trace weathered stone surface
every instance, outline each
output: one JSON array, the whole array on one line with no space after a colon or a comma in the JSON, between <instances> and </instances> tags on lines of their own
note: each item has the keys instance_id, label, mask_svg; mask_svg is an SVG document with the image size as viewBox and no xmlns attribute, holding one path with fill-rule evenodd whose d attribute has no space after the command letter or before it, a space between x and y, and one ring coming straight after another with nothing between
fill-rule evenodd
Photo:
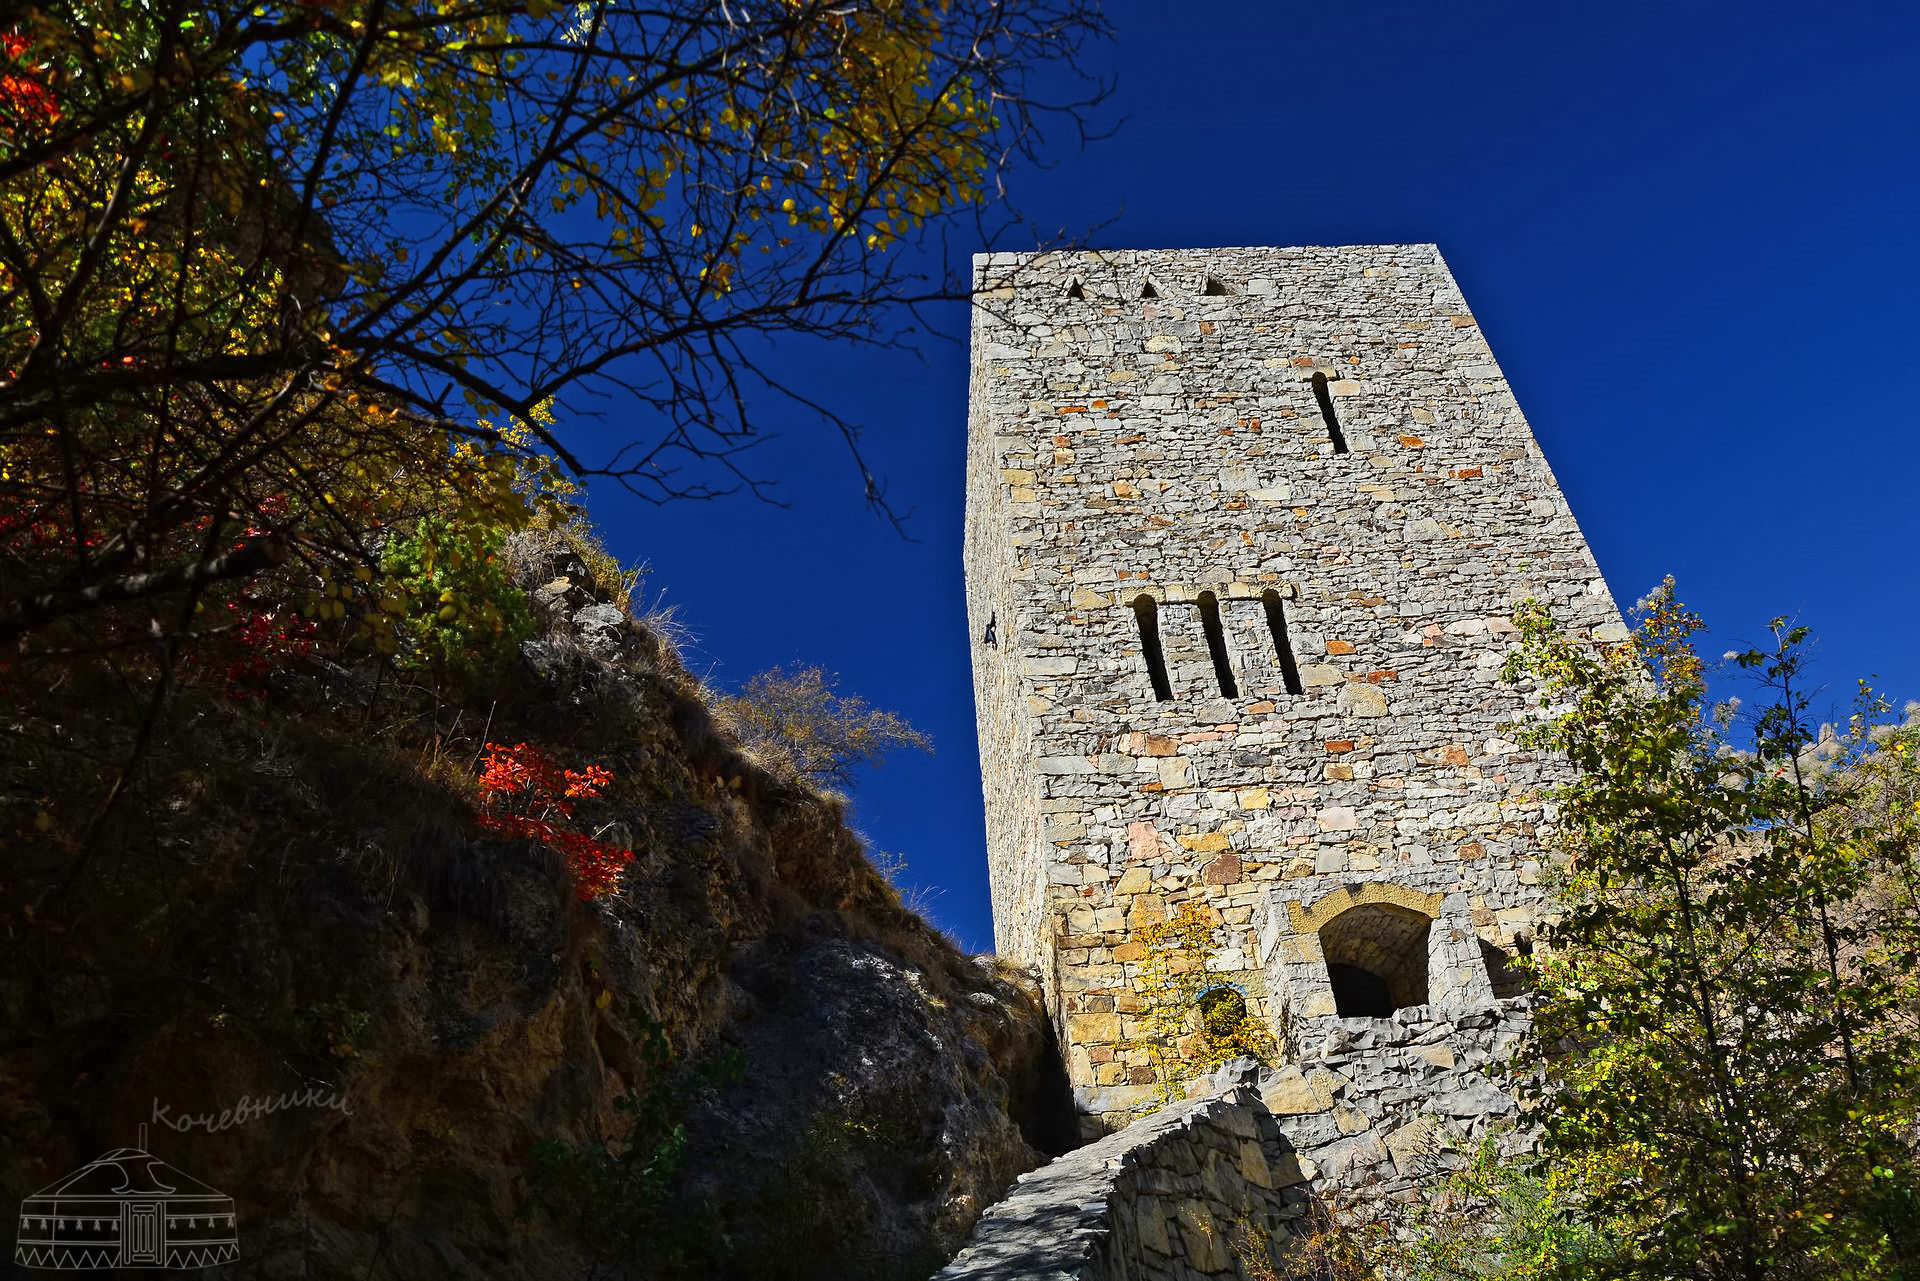
<instances>
[{"instance_id":1,"label":"weathered stone surface","mask_svg":"<svg viewBox=\"0 0 1920 1281\"><path fill-rule=\"evenodd\" d=\"M1388 715L1389 707L1386 696L1378 689L1368 685L1349 684L1342 687L1337 701L1340 710L1352 716L1364 718L1381 717Z\"/></svg>"},{"instance_id":2,"label":"weathered stone surface","mask_svg":"<svg viewBox=\"0 0 1920 1281\"><path fill-rule=\"evenodd\" d=\"M973 657L997 947L1043 973L1083 1107L1114 1102L1125 1027L1067 1020L1091 998L1132 996L1141 954L1128 936L1190 903L1219 915L1209 973L1245 992L1250 1012L1290 1031L1293 1058L1346 1073L1354 1087L1323 1099L1305 1074L1271 1091L1342 1178L1399 1178L1379 1137L1407 1124L1423 1100L1471 1128L1510 1112L1486 1091L1491 1048L1464 1034L1485 1018L1512 1035L1521 1015L1496 1010L1491 972L1534 931L1549 789L1564 767L1515 745L1527 696L1500 679L1517 601L1547 599L1572 630L1611 634L1621 621L1555 480L1438 251L1417 245L981 257L975 271L987 294L975 310L965 558L972 634L997 618L997 646L977 645ZM1374 976L1396 1014L1361 1008L1336 997L1330 966ZM1086 1118L1090 1135L1131 1119L1117 1108ZM1150 671L1142 626L1158 638L1162 671Z\"/></svg>"},{"instance_id":3,"label":"weathered stone surface","mask_svg":"<svg viewBox=\"0 0 1920 1281\"><path fill-rule=\"evenodd\" d=\"M1512 1097L1489 1082L1479 1080L1466 1082L1462 1087L1436 1095L1430 1102L1434 1110L1446 1115L1458 1117L1477 1117L1512 1113L1517 1107Z\"/></svg>"},{"instance_id":4,"label":"weathered stone surface","mask_svg":"<svg viewBox=\"0 0 1920 1281\"><path fill-rule=\"evenodd\" d=\"M1409 1177L1431 1172L1433 1158L1445 1145L1445 1127L1433 1117L1423 1115L1386 1134L1385 1142L1396 1169L1401 1175Z\"/></svg>"},{"instance_id":5,"label":"weathered stone surface","mask_svg":"<svg viewBox=\"0 0 1920 1281\"><path fill-rule=\"evenodd\" d=\"M1277 1115L1287 1116L1328 1111L1334 1104L1326 1075L1320 1074L1310 1081L1297 1065L1288 1064L1260 1080L1260 1090L1266 1106Z\"/></svg>"},{"instance_id":6,"label":"weathered stone surface","mask_svg":"<svg viewBox=\"0 0 1920 1281\"><path fill-rule=\"evenodd\" d=\"M1247 1138L1240 1143L1238 1158L1240 1175L1250 1184L1264 1189L1274 1187L1274 1182L1270 1164L1260 1143Z\"/></svg>"},{"instance_id":7,"label":"weathered stone surface","mask_svg":"<svg viewBox=\"0 0 1920 1281\"><path fill-rule=\"evenodd\" d=\"M1214 1081L1213 1092L1174 1104L1021 1177L1009 1195L979 1220L966 1246L934 1281L1016 1281L1052 1277L1091 1281L1128 1281L1150 1277L1195 1281L1227 1281L1248 1276L1243 1256L1278 1260L1291 1238L1288 1185L1299 1181L1299 1164L1276 1122L1247 1083L1254 1078L1250 1060Z\"/></svg>"},{"instance_id":8,"label":"weathered stone surface","mask_svg":"<svg viewBox=\"0 0 1920 1281\"><path fill-rule=\"evenodd\" d=\"M1210 885L1232 885L1242 881L1242 860L1237 856L1227 852L1210 861L1203 870L1202 881Z\"/></svg>"},{"instance_id":9,"label":"weathered stone surface","mask_svg":"<svg viewBox=\"0 0 1920 1281\"><path fill-rule=\"evenodd\" d=\"M572 620L574 626L584 639L593 634L625 631L631 623L630 617L624 609L612 603L594 603L583 607L574 613Z\"/></svg>"},{"instance_id":10,"label":"weathered stone surface","mask_svg":"<svg viewBox=\"0 0 1920 1281\"><path fill-rule=\"evenodd\" d=\"M1068 1019L1069 1035L1081 1041L1113 1041L1119 1039L1121 1032L1119 1015L1111 1013L1086 1013L1071 1015Z\"/></svg>"}]
</instances>

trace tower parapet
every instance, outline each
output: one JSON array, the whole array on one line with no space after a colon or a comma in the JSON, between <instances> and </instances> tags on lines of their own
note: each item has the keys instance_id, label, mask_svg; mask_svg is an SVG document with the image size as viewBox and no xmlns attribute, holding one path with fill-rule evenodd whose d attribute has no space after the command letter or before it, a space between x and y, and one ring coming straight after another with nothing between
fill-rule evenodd
<instances>
[{"instance_id":1,"label":"tower parapet","mask_svg":"<svg viewBox=\"0 0 1920 1281\"><path fill-rule=\"evenodd\" d=\"M1353 1020L1443 1018L1491 1009L1517 987L1508 963L1529 946L1539 905L1545 794L1565 768L1518 745L1526 697L1500 678L1519 600L1541 598L1575 631L1624 636L1620 616L1552 473L1437 248L1407 246L980 255L976 260L965 559L997 948L1040 969L1082 1112L1108 1126L1154 1097L1136 989L1139 930L1189 901L1218 916L1225 941L1207 967L1301 1051L1366 1028Z\"/></svg>"}]
</instances>

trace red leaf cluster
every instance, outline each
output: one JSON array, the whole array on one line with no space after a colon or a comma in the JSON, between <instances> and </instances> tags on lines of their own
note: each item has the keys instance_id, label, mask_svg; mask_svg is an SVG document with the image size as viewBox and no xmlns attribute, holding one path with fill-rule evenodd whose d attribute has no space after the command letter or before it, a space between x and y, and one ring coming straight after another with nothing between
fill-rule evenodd
<instances>
[{"instance_id":1,"label":"red leaf cluster","mask_svg":"<svg viewBox=\"0 0 1920 1281\"><path fill-rule=\"evenodd\" d=\"M40 551L53 547L70 545L72 541L68 528L58 516L43 509L32 510L19 508L0 513L0 548L17 555L29 550ZM90 537L84 540L86 546L93 547L95 540Z\"/></svg>"},{"instance_id":2,"label":"red leaf cluster","mask_svg":"<svg viewBox=\"0 0 1920 1281\"><path fill-rule=\"evenodd\" d=\"M0 61L13 65L0 66L0 127L10 132L39 131L61 118L58 104L50 88L34 73L37 69L25 62L30 45L28 39L17 32L0 33Z\"/></svg>"},{"instance_id":3,"label":"red leaf cluster","mask_svg":"<svg viewBox=\"0 0 1920 1281\"><path fill-rule=\"evenodd\" d=\"M313 651L317 624L286 611L271 609L242 610L240 605L229 602L227 609L243 616L231 637L241 652L224 667L228 696L236 698L265 697L264 683L270 672L292 658L307 656Z\"/></svg>"},{"instance_id":4,"label":"red leaf cluster","mask_svg":"<svg viewBox=\"0 0 1920 1281\"><path fill-rule=\"evenodd\" d=\"M610 770L591 764L580 771L565 769L539 748L524 742L508 747L489 742L479 781L489 810L478 819L482 829L508 838L530 840L563 855L582 901L614 893L624 868L632 861L633 851L616 847L561 825L572 817L575 800L595 798L613 777Z\"/></svg>"}]
</instances>

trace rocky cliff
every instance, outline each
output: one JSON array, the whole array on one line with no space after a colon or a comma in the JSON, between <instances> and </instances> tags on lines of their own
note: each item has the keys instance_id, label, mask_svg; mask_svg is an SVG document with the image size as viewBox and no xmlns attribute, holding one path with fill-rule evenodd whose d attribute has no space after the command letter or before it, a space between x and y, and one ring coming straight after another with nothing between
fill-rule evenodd
<instances>
[{"instance_id":1,"label":"rocky cliff","mask_svg":"<svg viewBox=\"0 0 1920 1281\"><path fill-rule=\"evenodd\" d=\"M459 710L317 663L279 674L267 701L243 704L184 690L159 728L138 794L71 880L77 849L27 832L7 854L0 993L0 1195L20 1199L140 1135L154 1157L235 1199L240 1258L222 1277L924 1277L952 1254L983 1207L1057 1142L1063 1081L1035 995L1021 975L967 957L902 907L844 822L841 803L762 770L726 736L670 648L602 598L563 557L537 565L530 587L549 628L523 651L498 701ZM482 743L525 738L612 772L601 828L636 852L618 897L584 903L551 851L479 831L470 781ZM15 790L92 765L84 753L114 737L51 709L100 706L107 688L13 701L7 780Z\"/></svg>"}]
</instances>

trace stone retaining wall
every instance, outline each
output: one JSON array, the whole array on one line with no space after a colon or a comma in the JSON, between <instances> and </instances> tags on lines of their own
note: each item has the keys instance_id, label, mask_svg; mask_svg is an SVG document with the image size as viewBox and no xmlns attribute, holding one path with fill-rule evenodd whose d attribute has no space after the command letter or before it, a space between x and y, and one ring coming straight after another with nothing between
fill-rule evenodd
<instances>
[{"instance_id":1,"label":"stone retaining wall","mask_svg":"<svg viewBox=\"0 0 1920 1281\"><path fill-rule=\"evenodd\" d=\"M1258 1071L1257 1090L1317 1191L1338 1190L1342 1199L1403 1196L1422 1180L1464 1166L1482 1140L1494 1134L1514 1151L1524 1146L1524 1136L1513 1127L1520 1109L1498 1070L1529 1026L1526 1000L1512 999L1449 1019L1435 1018L1423 1007L1399 1011L1392 1019L1337 1019L1305 1063Z\"/></svg>"},{"instance_id":2,"label":"stone retaining wall","mask_svg":"<svg viewBox=\"0 0 1920 1281\"><path fill-rule=\"evenodd\" d=\"M1026 1175L977 1225L967 1247L934 1281L1012 1281L1016 1278L1057 1278L1075 1281L1183 1281L1248 1277L1250 1259L1283 1255L1314 1196L1333 1193L1338 1201L1407 1200L1419 1183L1465 1165L1481 1142L1491 1136L1511 1150L1525 1146L1525 1136L1512 1125L1520 1109L1498 1070L1528 1026L1527 1002L1516 998L1446 1020L1422 1007L1400 1011L1391 1019L1337 1019L1305 1062L1271 1069L1243 1059L1190 1086L1196 1097L1168 1106Z\"/></svg>"},{"instance_id":3,"label":"stone retaining wall","mask_svg":"<svg viewBox=\"0 0 1920 1281\"><path fill-rule=\"evenodd\" d=\"M1248 1276L1242 1252L1268 1254L1289 1240L1288 1223L1306 1212L1305 1175L1274 1118L1254 1090L1238 1084L1221 1094L1177 1103L1022 1177L1009 1196L983 1216L966 1247L934 1281L1065 1281L1210 1281Z\"/></svg>"}]
</instances>

